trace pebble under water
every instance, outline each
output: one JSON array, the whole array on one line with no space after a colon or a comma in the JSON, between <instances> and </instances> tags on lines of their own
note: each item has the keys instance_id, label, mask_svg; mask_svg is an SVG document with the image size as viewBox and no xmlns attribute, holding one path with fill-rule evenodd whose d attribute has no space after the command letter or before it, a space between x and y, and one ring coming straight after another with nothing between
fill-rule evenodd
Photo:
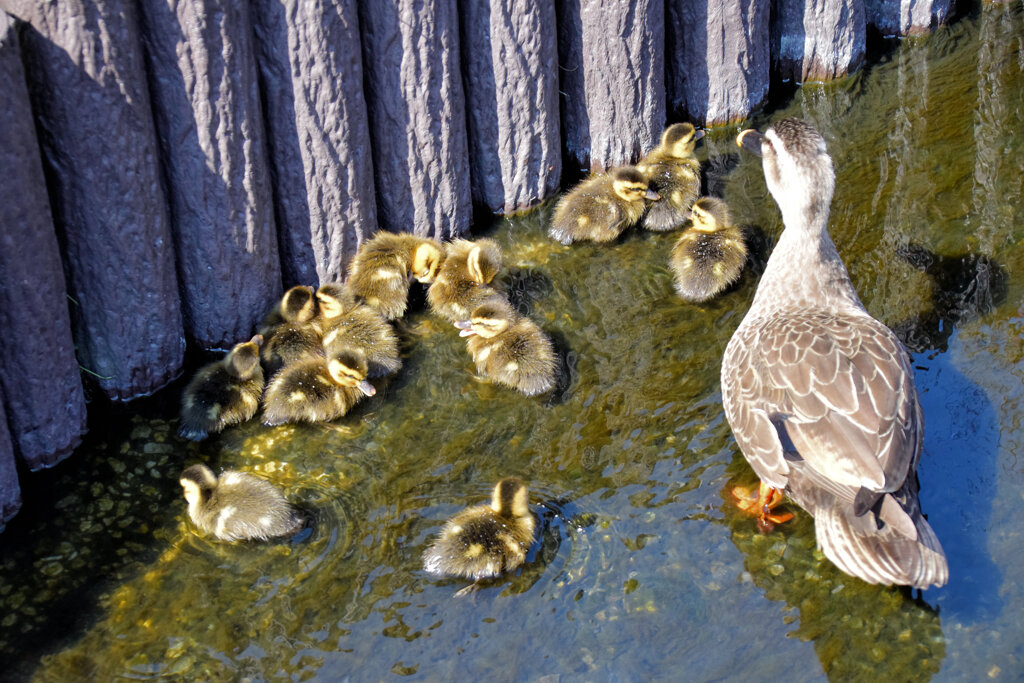
<instances>
[{"instance_id":1,"label":"pebble under water","mask_svg":"<svg viewBox=\"0 0 1024 683\"><path fill-rule=\"evenodd\" d=\"M920 474L923 506L949 557L950 583L924 592L868 585L838 572L815 548L813 521L803 512L765 536L729 502L731 486L756 482L721 413L718 372L724 346L750 304L762 262L781 229L781 218L764 185L760 161L735 148L735 129L711 132L698 149L706 170L705 191L725 197L737 222L749 227L761 256L728 293L702 306L676 298L667 262L675 234L630 233L614 245L559 245L545 235L551 205L477 229L507 250L503 283L511 299L552 337L561 357L561 379L554 393L531 399L478 380L457 330L419 307L400 324L405 367L345 417L330 425L265 427L255 420L195 445L175 435L180 382L152 399L94 412L86 443L53 471L24 475L26 505L0 537L0 653L8 678L47 681L139 679L244 680L518 679L859 680L1019 680L1024 674L1024 561L1018 520L1024 506L1024 8L995 5L923 39L903 41L878 63L839 83L803 86L783 105L751 123L760 129L787 114L808 118L825 135L838 174L829 229L869 312L897 330L912 351L927 426ZM526 480L542 532L523 569L466 597L452 597L466 582L436 579L421 571L421 552L454 511L486 500L496 480L511 474ZM193 534L177 475L195 462L253 472L274 482L314 517L312 529L290 540L267 544L222 544Z\"/></svg>"}]
</instances>

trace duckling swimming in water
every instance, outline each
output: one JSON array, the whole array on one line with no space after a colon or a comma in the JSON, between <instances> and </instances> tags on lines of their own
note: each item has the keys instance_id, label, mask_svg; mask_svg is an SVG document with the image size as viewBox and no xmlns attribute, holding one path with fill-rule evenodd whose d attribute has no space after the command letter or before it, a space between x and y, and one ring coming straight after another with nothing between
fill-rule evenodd
<instances>
[{"instance_id":1,"label":"duckling swimming in water","mask_svg":"<svg viewBox=\"0 0 1024 683\"><path fill-rule=\"evenodd\" d=\"M626 229L639 223L647 207L647 200L659 200L659 195L648 187L647 177L635 167L627 166L616 169L609 174L598 173L579 184L559 201L555 208L549 233L551 237L566 245L576 241L610 242L616 239Z\"/></svg>"},{"instance_id":2,"label":"duckling swimming in water","mask_svg":"<svg viewBox=\"0 0 1024 683\"><path fill-rule=\"evenodd\" d=\"M691 207L699 195L701 182L700 175L700 165L694 154L695 142L703 136L703 131L696 130L690 123L677 123L665 129L659 144L636 166L639 171L647 176L650 189L660 195L660 201L651 204L641 222L644 228L654 231L665 231L677 228L689 219Z\"/></svg>"},{"instance_id":3,"label":"duckling swimming in water","mask_svg":"<svg viewBox=\"0 0 1024 683\"><path fill-rule=\"evenodd\" d=\"M186 387L182 395L181 419L178 431L182 437L197 441L204 439L211 433L221 432L227 426L247 421L257 411L264 384L264 376L259 360L259 347L263 340L262 336L256 335L250 341L238 344L222 359L201 368Z\"/></svg>"},{"instance_id":4,"label":"duckling swimming in water","mask_svg":"<svg viewBox=\"0 0 1024 683\"><path fill-rule=\"evenodd\" d=\"M473 311L469 320L454 323L460 330L460 336L468 337L467 346L479 372L495 382L515 389L529 397L553 389L555 382L556 359L551 342L534 322L527 317L519 315L503 297L493 297Z\"/></svg>"},{"instance_id":5,"label":"duckling swimming in water","mask_svg":"<svg viewBox=\"0 0 1024 683\"><path fill-rule=\"evenodd\" d=\"M471 592L479 587L479 582L516 569L525 561L526 555L534 540L536 521L528 506L528 490L524 481L510 476L499 481L493 490L491 504L471 507L460 512L447 521L440 535L423 554L424 569L431 574L472 579L474 583L456 593L456 597Z\"/></svg>"},{"instance_id":6,"label":"duckling swimming in water","mask_svg":"<svg viewBox=\"0 0 1024 683\"><path fill-rule=\"evenodd\" d=\"M325 357L311 357L296 362L283 368L268 385L264 397L263 421L268 427L289 422L308 422L312 423L330 421L345 415L363 396L373 396L377 391L366 379L368 368L365 354L357 349L348 349L338 352L329 359Z\"/></svg>"},{"instance_id":7,"label":"duckling swimming in water","mask_svg":"<svg viewBox=\"0 0 1024 683\"><path fill-rule=\"evenodd\" d=\"M723 291L739 278L747 259L747 250L742 231L732 224L727 205L722 200L704 196L692 205L692 226L680 237L671 253L670 266L675 278L675 286L680 297L692 302L707 301Z\"/></svg>"},{"instance_id":8,"label":"duckling swimming in water","mask_svg":"<svg viewBox=\"0 0 1024 683\"><path fill-rule=\"evenodd\" d=\"M269 378L273 377L282 367L307 357L323 355L321 334L318 328L312 323L316 313L316 303L311 286L294 286L284 293L278 310L283 322L271 328L261 352L261 356Z\"/></svg>"},{"instance_id":9,"label":"duckling swimming in water","mask_svg":"<svg viewBox=\"0 0 1024 683\"><path fill-rule=\"evenodd\" d=\"M393 320L403 316L407 307L410 275L423 284L428 284L433 281L444 257L441 245L433 240L403 233L398 234L381 231L361 246L351 263L347 284L356 299L375 309L387 320Z\"/></svg>"},{"instance_id":10,"label":"duckling swimming in water","mask_svg":"<svg viewBox=\"0 0 1024 683\"><path fill-rule=\"evenodd\" d=\"M322 343L328 357L332 357L345 348L359 348L366 356L368 367L368 377L373 378L394 374L401 368L402 363L399 353L399 341L392 326L374 309L367 305L358 303L348 287L336 282L321 285L316 293L320 311L318 323L323 333Z\"/></svg>"},{"instance_id":11,"label":"duckling swimming in water","mask_svg":"<svg viewBox=\"0 0 1024 683\"><path fill-rule=\"evenodd\" d=\"M490 285L501 268L503 259L500 247L493 239L482 238L475 241L457 239L445 244L445 259L434 281L427 292L427 300L433 312L450 322L466 319L474 308L484 301L497 294L497 290Z\"/></svg>"},{"instance_id":12,"label":"duckling swimming in water","mask_svg":"<svg viewBox=\"0 0 1024 683\"><path fill-rule=\"evenodd\" d=\"M289 503L276 487L257 476L237 471L224 471L218 478L206 465L196 464L185 469L178 479L187 501L189 517L201 532L224 541L266 540L294 534L305 525L305 517Z\"/></svg>"}]
</instances>

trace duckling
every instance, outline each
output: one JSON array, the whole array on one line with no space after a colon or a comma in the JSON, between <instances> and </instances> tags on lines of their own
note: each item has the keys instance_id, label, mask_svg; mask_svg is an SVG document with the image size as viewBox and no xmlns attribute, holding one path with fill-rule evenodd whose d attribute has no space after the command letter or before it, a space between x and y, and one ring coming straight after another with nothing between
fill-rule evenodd
<instances>
[{"instance_id":1,"label":"duckling","mask_svg":"<svg viewBox=\"0 0 1024 683\"><path fill-rule=\"evenodd\" d=\"M282 322L269 330L261 355L268 377L272 377L283 367L309 356L323 355L321 334L317 327L311 324L316 314L316 304L312 288L308 286L294 286L284 293L278 309ZM271 319L272 314L263 320Z\"/></svg>"},{"instance_id":2,"label":"duckling","mask_svg":"<svg viewBox=\"0 0 1024 683\"><path fill-rule=\"evenodd\" d=\"M204 439L211 433L221 432L227 426L247 421L256 413L264 386L264 376L259 360L259 347L263 340L262 336L256 335L249 341L235 345L225 357L200 369L186 387L182 395L181 420L178 431L182 437L197 441Z\"/></svg>"},{"instance_id":3,"label":"duckling","mask_svg":"<svg viewBox=\"0 0 1024 683\"><path fill-rule=\"evenodd\" d=\"M460 330L460 336L468 337L467 346L479 372L495 382L517 390L529 397L553 389L556 364L555 355L550 341L533 321L517 313L507 301L500 297L494 297L475 309L469 320L454 323Z\"/></svg>"},{"instance_id":4,"label":"duckling","mask_svg":"<svg viewBox=\"0 0 1024 683\"><path fill-rule=\"evenodd\" d=\"M329 358L345 348L356 347L365 353L368 366L368 377L375 378L393 374L401 368L402 362L399 355L399 342L392 326L374 309L367 305L358 303L348 288L338 283L328 283L320 286L316 293L319 304L320 316L318 323L323 334L322 344Z\"/></svg>"},{"instance_id":5,"label":"duckling","mask_svg":"<svg viewBox=\"0 0 1024 683\"><path fill-rule=\"evenodd\" d=\"M555 208L549 233L553 238L566 245L576 241L610 242L616 239L622 232L640 221L647 207L647 200L655 201L659 199L658 193L648 187L647 177L634 166L616 168L611 174L595 174L577 186L560 200Z\"/></svg>"},{"instance_id":6,"label":"duckling","mask_svg":"<svg viewBox=\"0 0 1024 683\"><path fill-rule=\"evenodd\" d=\"M682 234L671 252L670 266L675 278L675 285L679 296L688 301L695 302L707 301L723 291L738 278L747 260L747 250L742 231L732 224L727 205L723 201L710 197L702 197L692 205L692 227Z\"/></svg>"},{"instance_id":7,"label":"duckling","mask_svg":"<svg viewBox=\"0 0 1024 683\"><path fill-rule=\"evenodd\" d=\"M362 244L351 263L348 284L356 299L375 309L387 320L393 320L403 316L407 307L410 275L425 285L432 282L443 260L443 250L440 244L433 240L409 234L396 234L381 231L377 233L373 238Z\"/></svg>"},{"instance_id":8,"label":"duckling","mask_svg":"<svg viewBox=\"0 0 1024 683\"><path fill-rule=\"evenodd\" d=\"M188 515L200 531L224 541L265 540L290 535L300 530L306 522L305 516L290 504L275 486L264 480L251 474L228 470L217 476L206 465L196 464L185 469L178 479L188 503Z\"/></svg>"},{"instance_id":9,"label":"duckling","mask_svg":"<svg viewBox=\"0 0 1024 683\"><path fill-rule=\"evenodd\" d=\"M490 285L501 268L503 259L500 247L494 240L483 238L475 241L457 239L445 244L445 258L437 275L427 292L427 300L433 312L450 322L466 319L474 308L484 301L497 294L497 290Z\"/></svg>"},{"instance_id":10,"label":"duckling","mask_svg":"<svg viewBox=\"0 0 1024 683\"><path fill-rule=\"evenodd\" d=\"M528 505L528 490L524 482L517 478L509 477L499 481L493 491L490 505L479 505L465 509L447 521L440 535L423 554L424 570L437 576L449 576L473 579L474 583L456 593L456 597L471 592L479 587L479 582L514 570L524 563L528 551L534 540L536 523Z\"/></svg>"},{"instance_id":11,"label":"duckling","mask_svg":"<svg viewBox=\"0 0 1024 683\"><path fill-rule=\"evenodd\" d=\"M264 399L263 421L267 426L272 426L290 422L308 422L313 423L333 420L344 415L364 396L373 396L377 391L366 379L368 369L365 355L357 349L344 349L329 359L325 357L310 357L287 366L268 384Z\"/></svg>"},{"instance_id":12,"label":"duckling","mask_svg":"<svg viewBox=\"0 0 1024 683\"><path fill-rule=\"evenodd\" d=\"M703 131L696 130L690 123L677 123L664 130L659 144L637 165L637 169L647 176L650 188L660 195L661 200L651 205L641 222L644 228L654 231L665 231L677 228L689 219L690 209L700 192L700 165L694 154L695 143L703 136Z\"/></svg>"}]
</instances>

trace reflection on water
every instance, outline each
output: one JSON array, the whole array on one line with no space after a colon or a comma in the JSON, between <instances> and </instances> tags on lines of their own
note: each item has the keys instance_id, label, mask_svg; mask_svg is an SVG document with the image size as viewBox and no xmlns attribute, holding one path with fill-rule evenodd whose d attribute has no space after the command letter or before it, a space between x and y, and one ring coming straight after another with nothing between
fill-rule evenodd
<instances>
[{"instance_id":1,"label":"reflection on water","mask_svg":"<svg viewBox=\"0 0 1024 683\"><path fill-rule=\"evenodd\" d=\"M195 445L174 436L173 407L179 387L133 408L140 414L97 416L86 447L57 470L29 477L25 508L0 538L0 653L13 677L52 680L179 677L188 680L376 680L399 674L424 679L564 676L568 680L659 678L720 679L1017 679L1022 672L1024 576L1016 519L1024 508L1024 311L1024 186L1022 9L986 5L975 18L895 49L883 62L840 83L804 87L770 119L795 114L814 120L828 141L838 173L831 231L868 309L890 325L922 330L954 286L910 256L927 254L935 263L990 264L1006 286L967 316L943 311L942 335L929 337L916 361L928 422L921 473L923 505L950 556L951 584L923 593L867 585L838 572L814 548L813 525L804 513L765 537L723 500L732 483L754 481L722 417L717 379L722 350L753 296L757 276L749 273L724 297L696 307L676 299L667 265L672 234L629 234L618 245L561 247L544 234L550 208L500 221L486 232L508 249L505 285L514 304L554 338L563 375L552 395L530 399L478 380L456 330L420 311L401 323L405 366L335 425L264 427L252 422ZM420 569L421 551L451 513L486 499L496 479L510 474L526 479L544 533L521 572L464 598L452 598L461 582L431 578ZM313 533L281 544L231 546L194 536L176 478L188 463L255 471L283 488L316 518ZM736 157L731 130L706 137L707 189L726 198L736 219L770 244L782 226L755 160Z\"/></svg>"}]
</instances>

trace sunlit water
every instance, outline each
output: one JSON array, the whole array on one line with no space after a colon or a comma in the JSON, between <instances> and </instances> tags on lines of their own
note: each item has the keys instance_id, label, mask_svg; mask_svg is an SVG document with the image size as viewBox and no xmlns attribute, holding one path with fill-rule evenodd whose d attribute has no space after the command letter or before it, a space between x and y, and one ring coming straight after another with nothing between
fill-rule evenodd
<instances>
[{"instance_id":1,"label":"sunlit water","mask_svg":"<svg viewBox=\"0 0 1024 683\"><path fill-rule=\"evenodd\" d=\"M754 481L722 415L717 374L724 346L752 299L757 274L707 306L687 305L674 296L666 260L674 235L631 234L615 245L561 247L544 235L550 208L501 221L486 231L507 249L509 296L554 338L562 358L561 384L552 395L529 399L477 380L457 331L420 309L402 325L406 367L352 413L331 426L264 428L255 421L197 445L174 436L177 387L128 411L95 417L87 444L55 471L27 476L26 506L0 538L0 653L7 677L58 681L167 678L193 680L486 679L740 679L1017 680L1024 674L1024 569L1020 517L1024 510L1024 180L1024 15L1019 4L990 8L929 38L897 47L883 62L839 84L805 87L756 126L789 114L810 118L826 136L838 175L830 229L868 309L902 334L912 348L928 427L920 472L923 506L949 557L951 583L924 593L870 586L840 573L815 550L812 520L804 513L765 536L727 502L731 485ZM448 515L485 499L498 477L514 474L526 479L544 532L523 571L467 597L452 597L464 583L433 578L421 571L421 552ZM258 472L286 489L316 519L312 532L287 543L227 546L193 535L176 475L191 462ZM782 227L756 158L739 156L728 130L706 138L707 189L725 196L736 218L769 246Z\"/></svg>"}]
</instances>

